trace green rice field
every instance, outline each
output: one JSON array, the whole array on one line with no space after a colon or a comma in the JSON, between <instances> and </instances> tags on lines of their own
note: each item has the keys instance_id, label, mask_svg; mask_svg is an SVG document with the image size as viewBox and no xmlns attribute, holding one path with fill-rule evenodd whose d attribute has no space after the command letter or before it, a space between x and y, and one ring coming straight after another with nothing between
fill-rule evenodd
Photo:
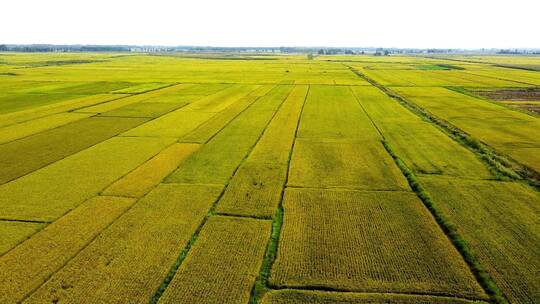
<instances>
[{"instance_id":1,"label":"green rice field","mask_svg":"<svg viewBox=\"0 0 540 304\"><path fill-rule=\"evenodd\" d=\"M458 303L540 303L540 111L540 56L415 56L238 54L225 56L172 53L0 53L0 303L243 303L247 304Z\"/></svg>"}]
</instances>

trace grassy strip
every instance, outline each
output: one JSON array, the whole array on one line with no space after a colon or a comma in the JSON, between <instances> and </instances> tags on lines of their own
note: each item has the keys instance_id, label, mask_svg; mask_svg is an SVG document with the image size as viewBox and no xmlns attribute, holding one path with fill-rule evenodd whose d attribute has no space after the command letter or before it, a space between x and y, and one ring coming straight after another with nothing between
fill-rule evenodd
<instances>
[{"instance_id":1,"label":"grassy strip","mask_svg":"<svg viewBox=\"0 0 540 304\"><path fill-rule=\"evenodd\" d=\"M152 297L149 303L153 304L157 303L171 282L177 271L189 252L191 248L197 239L198 236L208 219L212 215L212 211L209 211L200 225L190 239L187 244L180 253L177 259L173 265L170 269L169 272L164 280ZM219 200L219 197L214 204L212 210Z\"/></svg>"},{"instance_id":2,"label":"grassy strip","mask_svg":"<svg viewBox=\"0 0 540 304\"><path fill-rule=\"evenodd\" d=\"M446 121L437 117L420 107L381 85L365 75L351 67L349 67L353 73L364 79L391 97L395 99L406 108L423 118L433 123L449 136L467 148L476 153L479 157L488 167L491 173L499 180L524 180L539 191L540 187L540 173L504 156L500 155L491 148L472 137L468 134L452 125Z\"/></svg>"},{"instance_id":3,"label":"grassy strip","mask_svg":"<svg viewBox=\"0 0 540 304\"><path fill-rule=\"evenodd\" d=\"M265 255L262 266L251 293L250 304L254 304L259 303L260 300L265 293L271 289L268 286L268 281L270 274L271 268L274 262L277 255L278 245L280 235L283 222L283 208L280 202L280 205L274 216L272 224L272 229L270 241L268 243Z\"/></svg>"},{"instance_id":4,"label":"grassy strip","mask_svg":"<svg viewBox=\"0 0 540 304\"><path fill-rule=\"evenodd\" d=\"M468 243L462 238L458 232L457 227L446 218L425 190L420 184L415 175L393 151L387 142L383 141L383 145L388 152L392 157L407 179L411 187L432 214L439 225L463 257L465 261L469 266L474 275L489 296L493 303L509 303L506 299L491 277L477 259Z\"/></svg>"},{"instance_id":5,"label":"grassy strip","mask_svg":"<svg viewBox=\"0 0 540 304\"><path fill-rule=\"evenodd\" d=\"M190 250L195 243L203 227L206 223L210 217L214 215L214 211L219 201L223 195L226 188L224 186L221 192L218 197L212 205L205 217L190 239L180 253L174 264L171 267L167 275L161 284L152 297L149 302L151 304L156 304L162 296L176 274L180 266L187 256Z\"/></svg>"},{"instance_id":6,"label":"grassy strip","mask_svg":"<svg viewBox=\"0 0 540 304\"><path fill-rule=\"evenodd\" d=\"M270 290L268 282L272 266L276 258L277 254L279 239L283 223L284 214L283 207L283 201L285 192L285 188L288 182L288 179L291 161L300 123L311 87L309 86L304 98L304 100L297 123L293 142L289 153L286 177L285 183L281 193L281 197L279 201L278 208L273 218L271 236L269 241L267 247L261 270L257 278L251 293L250 304L256 304L260 302L264 294Z\"/></svg>"}]
</instances>

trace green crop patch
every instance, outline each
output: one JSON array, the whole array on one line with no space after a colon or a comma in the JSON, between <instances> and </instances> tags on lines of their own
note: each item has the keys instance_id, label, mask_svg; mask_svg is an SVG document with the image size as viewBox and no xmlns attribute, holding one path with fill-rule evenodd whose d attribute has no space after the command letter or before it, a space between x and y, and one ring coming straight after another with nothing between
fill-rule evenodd
<instances>
[{"instance_id":1,"label":"green crop patch","mask_svg":"<svg viewBox=\"0 0 540 304\"><path fill-rule=\"evenodd\" d=\"M180 141L185 142L205 143L222 129L247 108L262 96L268 93L274 86L272 85L267 85L253 91L247 96L245 96L216 115L185 136L180 139Z\"/></svg>"},{"instance_id":2,"label":"green crop patch","mask_svg":"<svg viewBox=\"0 0 540 304\"><path fill-rule=\"evenodd\" d=\"M453 297L447 297L423 295L393 294L385 293L361 293L320 291L298 290L290 290L285 290L271 291L265 295L261 302L263 304L352 304L367 303L372 304L377 303L400 304L457 304L488 303L486 302L470 300Z\"/></svg>"},{"instance_id":3,"label":"green crop patch","mask_svg":"<svg viewBox=\"0 0 540 304\"><path fill-rule=\"evenodd\" d=\"M298 138L337 138L357 140L366 140L380 137L367 116L366 116L349 87L343 86L314 86L310 87L309 95L308 95L300 123L298 133Z\"/></svg>"},{"instance_id":4,"label":"green crop patch","mask_svg":"<svg viewBox=\"0 0 540 304\"><path fill-rule=\"evenodd\" d=\"M251 289L261 266L265 251L267 242L270 236L271 225L270 221L231 217L213 216L207 220L194 245L176 273L168 287L158 303L249 303Z\"/></svg>"},{"instance_id":5,"label":"green crop patch","mask_svg":"<svg viewBox=\"0 0 540 304\"><path fill-rule=\"evenodd\" d=\"M216 137L210 141L187 159L179 168L166 178L165 182L171 183L208 184L226 184L229 179L249 151L256 142L259 137L251 136L229 136L227 137Z\"/></svg>"},{"instance_id":6,"label":"green crop patch","mask_svg":"<svg viewBox=\"0 0 540 304\"><path fill-rule=\"evenodd\" d=\"M203 97L194 101L185 107L162 116L125 133L122 135L129 136L150 136L173 137L180 138L196 128L203 123L209 120L220 111L226 108L254 89L252 86L234 86L206 97ZM147 107L152 108L152 105Z\"/></svg>"},{"instance_id":7,"label":"green crop patch","mask_svg":"<svg viewBox=\"0 0 540 304\"><path fill-rule=\"evenodd\" d=\"M226 89L232 85L229 84L199 84L195 85L191 85L191 86L180 91L176 92L176 95L184 95L205 96L210 95Z\"/></svg>"},{"instance_id":8,"label":"green crop patch","mask_svg":"<svg viewBox=\"0 0 540 304\"><path fill-rule=\"evenodd\" d=\"M420 177L420 181L423 186L432 197L434 201L459 232L469 244L482 264L505 295L511 302L520 303L535 303L540 301L538 274L540 267L540 225L538 221L540 214L540 197L538 193L521 184L505 182L460 180L452 178Z\"/></svg>"},{"instance_id":9,"label":"green crop patch","mask_svg":"<svg viewBox=\"0 0 540 304\"><path fill-rule=\"evenodd\" d=\"M270 93L259 99L247 110L240 115L222 130L204 146L194 154L181 166L166 179L166 182L189 183L226 184L242 161L256 143L259 138L274 115L275 112L287 96L291 88L287 86L278 86L270 92Z\"/></svg>"},{"instance_id":10,"label":"green crop patch","mask_svg":"<svg viewBox=\"0 0 540 304\"><path fill-rule=\"evenodd\" d=\"M139 167L117 181L102 192L105 195L113 195L129 197L142 197L161 181L165 177L174 170L188 157L200 147L200 145L194 144L182 144L178 143L170 146Z\"/></svg>"},{"instance_id":11,"label":"green crop patch","mask_svg":"<svg viewBox=\"0 0 540 304\"><path fill-rule=\"evenodd\" d=\"M0 186L0 218L27 220L53 221L85 200L94 196L104 188L146 161L173 142L171 139L147 138L129 138L115 137L27 175L18 179Z\"/></svg>"},{"instance_id":12,"label":"green crop patch","mask_svg":"<svg viewBox=\"0 0 540 304\"><path fill-rule=\"evenodd\" d=\"M247 95L254 90L258 88L258 86L242 85L236 85L220 91L216 93L206 96L192 103L183 110L187 111L204 112L210 112L215 113L220 112L243 97Z\"/></svg>"},{"instance_id":13,"label":"green crop patch","mask_svg":"<svg viewBox=\"0 0 540 304\"><path fill-rule=\"evenodd\" d=\"M4 144L0 146L0 184L13 180L75 153L92 146L146 121L146 119L138 118L119 118L92 117L81 120Z\"/></svg>"},{"instance_id":14,"label":"green crop patch","mask_svg":"<svg viewBox=\"0 0 540 304\"><path fill-rule=\"evenodd\" d=\"M297 140L293 152L289 174L288 185L298 187L333 188L367 189L372 190L409 190L407 182L380 142L360 142L326 141L322 142L306 140Z\"/></svg>"},{"instance_id":15,"label":"green crop patch","mask_svg":"<svg viewBox=\"0 0 540 304\"><path fill-rule=\"evenodd\" d=\"M7 252L14 247L38 231L46 225L42 223L21 222L7 221L0 221L0 235L2 236L0 239L0 256ZM2 273L4 277L4 273L2 269Z\"/></svg>"},{"instance_id":16,"label":"green crop patch","mask_svg":"<svg viewBox=\"0 0 540 304\"><path fill-rule=\"evenodd\" d=\"M0 127L4 127L45 117L54 114L58 114L76 109L81 107L93 105L124 97L124 95L106 94L96 95L69 99L65 101L49 105L39 107L33 107L29 109L13 113L5 114L0 116Z\"/></svg>"},{"instance_id":17,"label":"green crop patch","mask_svg":"<svg viewBox=\"0 0 540 304\"><path fill-rule=\"evenodd\" d=\"M418 122L422 121L419 117L401 105L395 100L389 97L379 89L373 86L369 87L364 86L362 87L351 87L351 89L361 105L366 111L370 118L374 120L378 124L382 122L387 122L390 124L399 124L405 122Z\"/></svg>"},{"instance_id":18,"label":"green crop patch","mask_svg":"<svg viewBox=\"0 0 540 304\"><path fill-rule=\"evenodd\" d=\"M416 123L393 123L383 124L382 130L386 140L399 156L415 173L424 174L433 174L480 178L491 178L492 176L487 168L474 153L454 141L432 125L424 122L418 122Z\"/></svg>"},{"instance_id":19,"label":"green crop patch","mask_svg":"<svg viewBox=\"0 0 540 304\"><path fill-rule=\"evenodd\" d=\"M137 94L144 93L165 87L170 85L171 84L163 83L143 83L141 84L131 85L128 87L112 91L111 93L120 93Z\"/></svg>"},{"instance_id":20,"label":"green crop patch","mask_svg":"<svg viewBox=\"0 0 540 304\"><path fill-rule=\"evenodd\" d=\"M18 94L0 94L0 115L29 109L44 106L55 104L74 98L81 97L80 95L70 94L28 94L20 93Z\"/></svg>"},{"instance_id":21,"label":"green crop patch","mask_svg":"<svg viewBox=\"0 0 540 304\"><path fill-rule=\"evenodd\" d=\"M99 116L127 117L140 117L153 118L161 116L167 113L186 105L188 103L163 103L153 102L151 103L138 103L130 105L125 106L108 112L103 113Z\"/></svg>"},{"instance_id":22,"label":"green crop patch","mask_svg":"<svg viewBox=\"0 0 540 304\"><path fill-rule=\"evenodd\" d=\"M14 140L59 127L72 122L78 121L91 116L91 114L79 113L59 113L48 116L31 120L24 122L0 128L0 144L6 143Z\"/></svg>"},{"instance_id":23,"label":"green crop patch","mask_svg":"<svg viewBox=\"0 0 540 304\"><path fill-rule=\"evenodd\" d=\"M142 94L133 95L123 98L118 98L107 102L86 106L80 107L75 111L86 113L103 113L115 110L123 107L141 102L162 102L181 103L185 103L185 100L177 95L178 92L192 87L192 84L181 84L170 86ZM117 93L112 95L118 95Z\"/></svg>"},{"instance_id":24,"label":"green crop patch","mask_svg":"<svg viewBox=\"0 0 540 304\"><path fill-rule=\"evenodd\" d=\"M148 122L130 130L122 134L122 136L161 137L172 137L179 138L188 133L206 121L213 117L216 113L200 112L187 112L180 109L162 116L154 120Z\"/></svg>"},{"instance_id":25,"label":"green crop patch","mask_svg":"<svg viewBox=\"0 0 540 304\"><path fill-rule=\"evenodd\" d=\"M270 285L282 288L319 288L363 292L388 292L458 296L469 298L485 299L486 296L470 271L467 265L439 227L429 212L414 194L398 192L368 192L325 190L286 189L284 201L284 220L277 255L270 277Z\"/></svg>"},{"instance_id":26,"label":"green crop patch","mask_svg":"<svg viewBox=\"0 0 540 304\"><path fill-rule=\"evenodd\" d=\"M431 65L420 65L416 66L416 69L421 70L462 70L466 69L460 66L447 64L433 64Z\"/></svg>"},{"instance_id":27,"label":"green crop patch","mask_svg":"<svg viewBox=\"0 0 540 304\"><path fill-rule=\"evenodd\" d=\"M272 217L280 200L283 187L285 183L289 157L295 135L297 125L308 88L304 86L297 86L293 90L270 124L246 161L239 169L231 181L217 207L217 211L221 213L266 217Z\"/></svg>"},{"instance_id":28,"label":"green crop patch","mask_svg":"<svg viewBox=\"0 0 540 304\"><path fill-rule=\"evenodd\" d=\"M135 203L135 199L104 196L98 196L86 201L15 248L0 258L0 267L2 275L0 279L0 301L4 303L19 302L45 282L51 275L60 269L83 248L89 243L104 229Z\"/></svg>"},{"instance_id":29,"label":"green crop patch","mask_svg":"<svg viewBox=\"0 0 540 304\"><path fill-rule=\"evenodd\" d=\"M159 185L104 231L90 244L38 289L27 299L27 303L48 302L124 302L135 303L148 302L165 278L177 258L180 251L187 243L202 221L222 190L221 186L181 185Z\"/></svg>"},{"instance_id":30,"label":"green crop patch","mask_svg":"<svg viewBox=\"0 0 540 304\"><path fill-rule=\"evenodd\" d=\"M433 88L429 90L418 88L398 88L397 92L431 113L445 120L481 141L486 143L497 150L540 172L540 157L538 153L527 153L535 151L521 149L533 148L540 151L540 137L537 136L537 132L540 128L540 120L533 116L506 108L502 106L442 88Z\"/></svg>"},{"instance_id":31,"label":"green crop patch","mask_svg":"<svg viewBox=\"0 0 540 304\"><path fill-rule=\"evenodd\" d=\"M359 101L382 133L386 141L415 173L426 174L436 174L483 178L491 178L490 172L474 154L447 136L443 132L427 122L423 121L417 116L396 101L390 98L377 88L371 87L358 87L353 89Z\"/></svg>"}]
</instances>

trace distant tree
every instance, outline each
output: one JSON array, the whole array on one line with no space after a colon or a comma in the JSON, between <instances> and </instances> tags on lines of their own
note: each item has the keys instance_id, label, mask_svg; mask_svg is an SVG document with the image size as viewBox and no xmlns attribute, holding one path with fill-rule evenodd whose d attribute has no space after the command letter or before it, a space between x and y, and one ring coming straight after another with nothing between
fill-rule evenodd
<instances>
[{"instance_id":1,"label":"distant tree","mask_svg":"<svg viewBox=\"0 0 540 304\"><path fill-rule=\"evenodd\" d=\"M8 51L8 49L6 45L5 44L1 44L3 45L0 45L0 51Z\"/></svg>"},{"instance_id":2,"label":"distant tree","mask_svg":"<svg viewBox=\"0 0 540 304\"><path fill-rule=\"evenodd\" d=\"M309 53L307 56L308 61L309 60L313 60L314 57L313 54Z\"/></svg>"},{"instance_id":3,"label":"distant tree","mask_svg":"<svg viewBox=\"0 0 540 304\"><path fill-rule=\"evenodd\" d=\"M385 56L388 56L389 55L389 51L387 50L385 50L384 53Z\"/></svg>"}]
</instances>

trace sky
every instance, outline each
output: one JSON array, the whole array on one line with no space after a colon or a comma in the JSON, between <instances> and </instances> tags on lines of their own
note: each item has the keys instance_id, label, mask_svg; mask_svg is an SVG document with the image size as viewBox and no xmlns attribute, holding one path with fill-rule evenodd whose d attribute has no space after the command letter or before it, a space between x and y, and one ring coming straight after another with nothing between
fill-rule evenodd
<instances>
[{"instance_id":1,"label":"sky","mask_svg":"<svg viewBox=\"0 0 540 304\"><path fill-rule=\"evenodd\" d=\"M540 48L540 1L524 0L489 1L479 0L428 1L412 0L357 1L341 0L319 1L287 0L260 1L254 0L225 0L219 1L197 0L1 0L0 44L99 44L160 45L169 46L186 45L209 46L307 46L352 47L451 48Z\"/></svg>"}]
</instances>

